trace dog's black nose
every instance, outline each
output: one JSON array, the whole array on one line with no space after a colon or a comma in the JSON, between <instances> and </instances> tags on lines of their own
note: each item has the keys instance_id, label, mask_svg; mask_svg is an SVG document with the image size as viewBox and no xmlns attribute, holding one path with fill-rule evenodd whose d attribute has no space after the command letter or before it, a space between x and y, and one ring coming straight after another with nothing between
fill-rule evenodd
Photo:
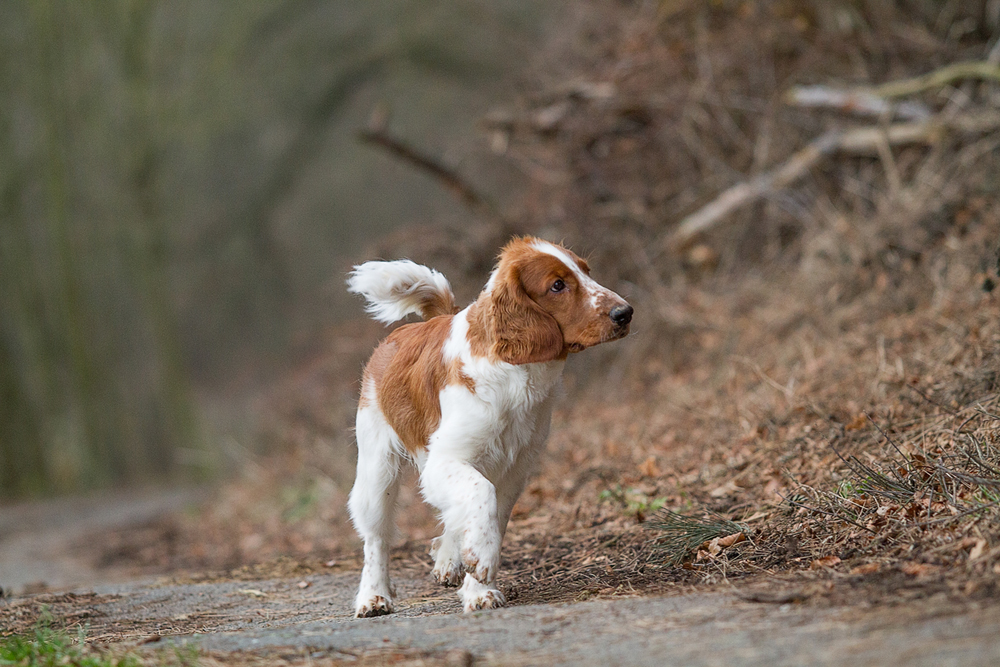
<instances>
[{"instance_id":1,"label":"dog's black nose","mask_svg":"<svg viewBox=\"0 0 1000 667\"><path fill-rule=\"evenodd\" d=\"M618 326L625 326L631 321L633 313L633 309L631 305L627 304L623 304L615 307L609 312L610 319Z\"/></svg>"}]
</instances>

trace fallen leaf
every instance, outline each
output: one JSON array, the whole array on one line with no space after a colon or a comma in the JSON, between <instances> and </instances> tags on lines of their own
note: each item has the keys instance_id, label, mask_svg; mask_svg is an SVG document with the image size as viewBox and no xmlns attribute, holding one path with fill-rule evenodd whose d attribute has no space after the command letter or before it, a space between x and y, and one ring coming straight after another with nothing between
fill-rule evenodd
<instances>
[{"instance_id":1,"label":"fallen leaf","mask_svg":"<svg viewBox=\"0 0 1000 667\"><path fill-rule=\"evenodd\" d=\"M869 564L860 565L855 567L850 570L850 574L870 574L879 571L880 567L879 563L867 563Z\"/></svg>"},{"instance_id":2,"label":"fallen leaf","mask_svg":"<svg viewBox=\"0 0 1000 667\"><path fill-rule=\"evenodd\" d=\"M709 495L714 498L718 498L736 494L741 489L731 480L711 491Z\"/></svg>"},{"instance_id":3,"label":"fallen leaf","mask_svg":"<svg viewBox=\"0 0 1000 667\"><path fill-rule=\"evenodd\" d=\"M928 564L909 562L901 565L900 570L904 573L910 576L925 576L933 571L933 566Z\"/></svg>"},{"instance_id":4,"label":"fallen leaf","mask_svg":"<svg viewBox=\"0 0 1000 667\"><path fill-rule=\"evenodd\" d=\"M718 539L718 546L724 549L730 547L747 539L743 532L738 532Z\"/></svg>"},{"instance_id":5,"label":"fallen leaf","mask_svg":"<svg viewBox=\"0 0 1000 667\"><path fill-rule=\"evenodd\" d=\"M705 548L711 556L715 556L719 554L722 550L719 543L720 538L714 538L706 543Z\"/></svg>"},{"instance_id":6,"label":"fallen leaf","mask_svg":"<svg viewBox=\"0 0 1000 667\"><path fill-rule=\"evenodd\" d=\"M850 422L844 426L844 429L848 431L860 430L866 427L868 421L867 417L863 412L854 416Z\"/></svg>"},{"instance_id":7,"label":"fallen leaf","mask_svg":"<svg viewBox=\"0 0 1000 667\"><path fill-rule=\"evenodd\" d=\"M850 502L859 507L868 508L875 506L877 501L871 496L867 494L862 494L850 499Z\"/></svg>"},{"instance_id":8,"label":"fallen leaf","mask_svg":"<svg viewBox=\"0 0 1000 667\"><path fill-rule=\"evenodd\" d=\"M976 545L979 538L970 537L966 537L955 544L957 549L968 549Z\"/></svg>"},{"instance_id":9,"label":"fallen leaf","mask_svg":"<svg viewBox=\"0 0 1000 667\"><path fill-rule=\"evenodd\" d=\"M658 467L654 456L649 456L646 460L639 465L638 469L641 475L645 477L658 477L662 475L662 471Z\"/></svg>"},{"instance_id":10,"label":"fallen leaf","mask_svg":"<svg viewBox=\"0 0 1000 667\"><path fill-rule=\"evenodd\" d=\"M841 559L835 555L830 555L813 560L810 565L810 570L815 570L832 567L840 563Z\"/></svg>"},{"instance_id":11,"label":"fallen leaf","mask_svg":"<svg viewBox=\"0 0 1000 667\"><path fill-rule=\"evenodd\" d=\"M969 554L968 561L972 562L980 558L986 550L987 543L985 539L978 539L975 543Z\"/></svg>"}]
</instances>

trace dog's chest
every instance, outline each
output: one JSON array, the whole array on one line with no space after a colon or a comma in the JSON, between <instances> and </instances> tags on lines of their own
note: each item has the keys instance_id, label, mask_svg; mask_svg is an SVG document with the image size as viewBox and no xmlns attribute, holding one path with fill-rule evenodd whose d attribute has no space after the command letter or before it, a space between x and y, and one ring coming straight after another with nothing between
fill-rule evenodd
<instances>
[{"instance_id":1,"label":"dog's chest","mask_svg":"<svg viewBox=\"0 0 1000 667\"><path fill-rule=\"evenodd\" d=\"M465 449L463 458L472 462L488 477L500 476L513 466L527 449L541 446L548 432L554 398L562 371L562 362L518 366L504 365L498 367L469 369L475 381L474 391L457 390L450 396L442 395L442 425L447 424L454 436L465 442L453 444ZM452 431L451 425L460 426Z\"/></svg>"}]
</instances>

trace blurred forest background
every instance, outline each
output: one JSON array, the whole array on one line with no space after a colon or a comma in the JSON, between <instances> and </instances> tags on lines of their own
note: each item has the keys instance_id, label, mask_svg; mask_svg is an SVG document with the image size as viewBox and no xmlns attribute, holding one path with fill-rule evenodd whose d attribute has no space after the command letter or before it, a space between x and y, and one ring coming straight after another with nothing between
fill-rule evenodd
<instances>
[{"instance_id":1,"label":"blurred forest background","mask_svg":"<svg viewBox=\"0 0 1000 667\"><path fill-rule=\"evenodd\" d=\"M206 480L268 444L341 490L350 483L353 448L349 428L359 366L384 328L360 322L361 308L343 292L344 271L359 258L408 256L445 272L463 301L481 286L498 247L511 233L529 232L566 242L590 259L600 279L637 305L635 336L575 358L566 373L569 392L585 390L590 377L617 388L619 401L663 418L662 387L706 385L731 398L723 381L741 364L782 375L790 368L812 368L812 337L838 342L870 325L879 337L893 319L963 308L984 313L999 279L996 240L1000 89L999 0L629 0L566 3L471 0L80 1L14 0L0 6L0 497L19 497L100 487ZM434 172L358 137L368 127L458 175L481 199L466 207ZM875 105L805 101L821 91L876 91ZM749 195L691 235L684 231L714 202ZM774 346L772 361L744 361L756 336ZM952 76L921 79L958 63L976 63ZM821 376L805 370L799 386ZM800 348L805 361L784 359Z\"/></svg>"},{"instance_id":2,"label":"blurred forest background","mask_svg":"<svg viewBox=\"0 0 1000 667\"><path fill-rule=\"evenodd\" d=\"M476 0L259 0L109 0L70 2L16 0L0 4L0 433L0 498L145 482L167 483L206 477L225 466L218 446L223 431L250 418L246 397L315 345L319 332L340 316L344 258L363 243L403 223L456 220L466 213L433 179L361 144L354 135L376 107L390 119L392 130L503 193L511 174L486 151L475 151L477 119L513 87L532 47L542 40L559 4Z\"/></svg>"}]
</instances>

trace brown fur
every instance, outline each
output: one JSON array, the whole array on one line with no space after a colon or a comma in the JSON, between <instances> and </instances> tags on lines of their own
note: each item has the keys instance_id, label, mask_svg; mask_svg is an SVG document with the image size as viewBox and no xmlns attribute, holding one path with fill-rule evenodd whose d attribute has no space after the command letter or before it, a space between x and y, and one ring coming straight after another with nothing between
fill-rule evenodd
<instances>
[{"instance_id":1,"label":"brown fur","mask_svg":"<svg viewBox=\"0 0 1000 667\"><path fill-rule=\"evenodd\" d=\"M415 452L427 446L429 435L436 429L441 417L439 393L447 384L460 384L475 392L474 380L462 372L458 361L445 366L443 362L443 347L450 331L452 315L444 315L422 322L404 325L391 333L375 350L365 369L360 407L366 405L365 390L370 384L374 386L379 408L408 451Z\"/></svg>"},{"instance_id":2,"label":"brown fur","mask_svg":"<svg viewBox=\"0 0 1000 667\"><path fill-rule=\"evenodd\" d=\"M511 364L523 364L550 361L565 357L563 336L558 322L528 295L525 279L535 281L536 275L525 276L524 272L539 271L545 257L533 257L529 260L521 261L517 253L505 253L504 258L511 261L502 262L491 294L487 311L491 320L493 341L492 352L496 358ZM556 258L546 257L556 262Z\"/></svg>"},{"instance_id":3,"label":"brown fur","mask_svg":"<svg viewBox=\"0 0 1000 667\"><path fill-rule=\"evenodd\" d=\"M423 300L420 305L421 317L426 321L442 315L452 315L460 311L455 304L452 293L434 293Z\"/></svg>"}]
</instances>

